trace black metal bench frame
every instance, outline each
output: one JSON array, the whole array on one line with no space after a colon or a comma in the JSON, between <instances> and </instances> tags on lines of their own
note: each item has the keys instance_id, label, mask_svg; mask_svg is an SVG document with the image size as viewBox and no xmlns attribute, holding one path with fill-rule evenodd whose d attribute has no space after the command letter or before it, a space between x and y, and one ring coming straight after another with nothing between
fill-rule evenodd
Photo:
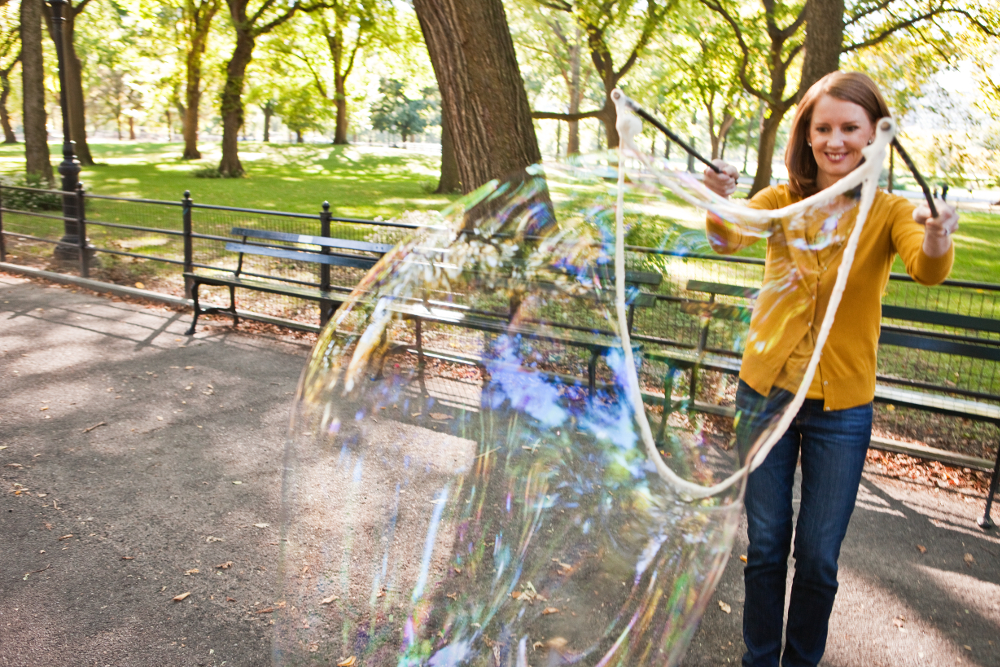
<instances>
[{"instance_id":1,"label":"black metal bench frame","mask_svg":"<svg viewBox=\"0 0 1000 667\"><path fill-rule=\"evenodd\" d=\"M731 415L733 409L694 402L697 370L718 371L735 375L739 373L741 361L737 354L707 349L708 324L711 319L722 319L748 321L752 307L715 303L716 295L740 297L752 302L757 297L759 290L737 286L691 280L687 285L688 290L710 294L707 302L681 302L682 311L702 317L702 325L697 345L693 350L668 351L645 354L646 358L666 363L670 368L664 380L663 418L658 439L662 440L667 415L680 407L716 414ZM874 401L990 423L1000 429L1000 406L984 401L991 400L1000 401L1000 397L962 391L957 389L878 375ZM1000 341L885 324L881 328L879 344L942 353L962 357L1000 362ZM886 319L1000 334L1000 321L990 319L887 305L882 307L882 318ZM990 517L993 499L1000 481L1000 444L999 442L983 516L977 521L981 528L990 528L994 525ZM674 403L672 396L674 373L677 369L690 372L690 393L688 399ZM907 451L916 457L921 454ZM967 398L955 397L964 394Z\"/></svg>"},{"instance_id":2,"label":"black metal bench frame","mask_svg":"<svg viewBox=\"0 0 1000 667\"><path fill-rule=\"evenodd\" d=\"M399 345L389 352L386 357L397 351L411 350L418 355L418 364L422 366L425 356L464 363L475 363L481 366L481 360L427 351L423 345L423 322L456 326L501 335L519 335L536 340L558 343L586 349L590 352L587 382L589 395L594 396L596 389L596 367L599 358L620 347L617 336L611 332L578 329L557 323L540 320L531 323L551 326L560 333L549 335L530 327L513 325L510 320L513 313L489 313L462 308L446 302L424 302L416 300L395 302L390 308L404 317L415 321L415 346ZM658 286L663 279L659 273L636 271L626 271L626 282L628 286L626 301L628 306L627 327L631 333L636 307L654 307L657 302L654 295L642 292L639 286L644 285ZM606 338L606 342L599 342L594 339L595 334ZM607 283L609 276L605 275L604 279Z\"/></svg>"},{"instance_id":3,"label":"black metal bench frame","mask_svg":"<svg viewBox=\"0 0 1000 667\"><path fill-rule=\"evenodd\" d=\"M199 315L214 313L228 313L232 318L234 328L238 323L235 290L239 288L300 298L319 302L321 307L321 325L325 323L346 298L349 288L330 288L329 266L341 266L367 269L372 267L382 255L391 250L392 245L318 236L304 235L236 227L231 230L231 235L241 240L226 242L225 250L238 253L237 266L231 276L206 274L190 271L183 274L190 291L194 313L187 335L194 335ZM242 277L244 255L267 256L321 265L321 282L319 288L297 286L275 277L273 282ZM231 302L228 307L201 307L198 292L200 285L228 287ZM373 253L375 257L354 254L343 250Z\"/></svg>"}]
</instances>

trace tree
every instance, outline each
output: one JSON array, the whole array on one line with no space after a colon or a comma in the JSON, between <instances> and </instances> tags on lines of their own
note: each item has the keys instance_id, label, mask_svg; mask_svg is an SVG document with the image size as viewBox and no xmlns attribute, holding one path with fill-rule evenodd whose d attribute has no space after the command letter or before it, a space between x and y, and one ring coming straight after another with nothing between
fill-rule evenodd
<instances>
[{"instance_id":1,"label":"tree","mask_svg":"<svg viewBox=\"0 0 1000 667\"><path fill-rule=\"evenodd\" d=\"M238 143L239 133L244 121L243 93L246 70L252 59L255 43L258 38L288 21L297 11L311 12L322 5L305 5L298 0L288 5L281 5L275 0L264 0L251 11L251 0L226 0L235 36L235 46L226 67L226 78L221 97L220 111L223 121L222 156L218 171L225 177L239 177L245 172L238 156Z\"/></svg>"},{"instance_id":2,"label":"tree","mask_svg":"<svg viewBox=\"0 0 1000 667\"><path fill-rule=\"evenodd\" d=\"M379 91L382 96L372 110L372 124L374 129L378 131L389 131L400 135L405 149L405 144L409 138L423 131L427 123L422 113L428 108L428 102L423 99L411 99L406 96L404 82L393 79L383 79L380 84Z\"/></svg>"},{"instance_id":3,"label":"tree","mask_svg":"<svg viewBox=\"0 0 1000 667\"><path fill-rule=\"evenodd\" d=\"M450 130L463 192L469 192L492 179L506 177L542 160L505 13L501 0L414 0L413 4L422 30L441 93L444 121Z\"/></svg>"},{"instance_id":4,"label":"tree","mask_svg":"<svg viewBox=\"0 0 1000 667\"><path fill-rule=\"evenodd\" d=\"M198 135L200 101L202 93L202 63L207 46L209 33L213 19L221 6L220 0L183 0L182 21L186 52L185 57L185 87L183 119L184 153L182 159L201 159L201 153L197 147Z\"/></svg>"},{"instance_id":5,"label":"tree","mask_svg":"<svg viewBox=\"0 0 1000 667\"><path fill-rule=\"evenodd\" d=\"M333 0L331 8L318 13L318 20L327 44L333 69L334 86L333 97L336 108L336 124L334 144L347 144L348 119L347 100L347 81L352 72L359 53L380 39L384 40L388 32L386 27L393 24L395 11L391 3L386 0ZM325 90L320 86L321 93L326 97Z\"/></svg>"},{"instance_id":6,"label":"tree","mask_svg":"<svg viewBox=\"0 0 1000 667\"><path fill-rule=\"evenodd\" d=\"M539 4L556 11L568 13L585 32L592 62L604 88L605 98L601 109L583 113L566 113L534 112L531 117L538 119L557 119L569 121L595 117L602 121L609 148L617 147L619 140L616 124L617 118L615 107L610 95L621 79L631 70L674 5L674 0L647 0L641 5L633 0L536 0ZM625 50L626 55L620 67L615 67L615 56L611 47L613 32L628 25L638 34ZM630 25L636 15L640 16L637 28Z\"/></svg>"},{"instance_id":7,"label":"tree","mask_svg":"<svg viewBox=\"0 0 1000 667\"><path fill-rule=\"evenodd\" d=\"M296 133L296 143L304 143L303 133L311 130L322 131L330 115L328 107L306 86L297 86L286 89L275 105L275 112L282 120L289 129Z\"/></svg>"},{"instance_id":8,"label":"tree","mask_svg":"<svg viewBox=\"0 0 1000 667\"><path fill-rule=\"evenodd\" d=\"M74 7L72 0L68 0L62 12L65 19L62 30L63 46L64 75L70 135L71 140L75 142L75 153L81 165L90 166L95 164L87 143L85 107L83 88L83 66L75 47L76 19L92 0L80 0ZM51 11L46 4L46 14L50 37L54 40L54 32L52 28Z\"/></svg>"},{"instance_id":9,"label":"tree","mask_svg":"<svg viewBox=\"0 0 1000 667\"><path fill-rule=\"evenodd\" d=\"M21 58L19 28L18 20L11 10L10 5L2 7L2 17L0 17L0 122L4 135L4 144L18 143L11 125L7 106L11 90L11 73L18 64Z\"/></svg>"},{"instance_id":10,"label":"tree","mask_svg":"<svg viewBox=\"0 0 1000 667\"><path fill-rule=\"evenodd\" d=\"M54 178L47 141L43 58L42 51L42 0L21 0L20 11L20 37L22 48L23 119L26 163L26 176L30 179L37 179L44 182L51 187L54 183Z\"/></svg>"},{"instance_id":11,"label":"tree","mask_svg":"<svg viewBox=\"0 0 1000 667\"><path fill-rule=\"evenodd\" d=\"M928 0L924 3L912 3L907 0L858 0L844 9L842 21L836 20L840 0L807 0L804 5L773 0L761 0L761 8L753 15L749 15L747 5L729 0L700 0L703 5L721 16L731 28L741 59L739 74L744 89L765 103L765 110L758 147L758 166L751 192L755 193L769 184L778 128L785 114L798 101L809 85L827 72L838 67L840 55L870 48L901 32L911 34L915 40L953 40L953 29L938 23L945 19L963 21L974 29L993 36L1000 34L1000 18L996 9L983 5L978 7L956 0ZM802 65L804 72L797 87L792 85L795 60L807 45L814 50ZM850 35L852 41L845 43L844 35ZM932 30L938 32L936 36L927 35Z\"/></svg>"}]
</instances>

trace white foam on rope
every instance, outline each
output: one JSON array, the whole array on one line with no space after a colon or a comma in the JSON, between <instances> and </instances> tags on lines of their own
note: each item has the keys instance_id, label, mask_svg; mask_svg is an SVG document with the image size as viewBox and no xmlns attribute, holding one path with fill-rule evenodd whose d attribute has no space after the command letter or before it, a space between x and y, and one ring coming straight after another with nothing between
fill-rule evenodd
<instances>
[{"instance_id":1,"label":"white foam on rope","mask_svg":"<svg viewBox=\"0 0 1000 667\"><path fill-rule=\"evenodd\" d=\"M615 255L617 328L622 344L625 365L626 393L636 418L648 458L653 462L659 475L680 492L694 499L712 497L745 480L748 473L760 466L777 441L785 432L803 404L819 363L823 348L831 330L856 252L860 236L872 204L887 147L896 134L896 123L890 118L881 119L876 125L876 136L873 142L862 150L865 160L858 168L829 188L792 205L779 209L762 211L737 205L705 189L709 205L713 211L764 224L776 219L793 216L827 202L861 185L861 198L856 222L845 247L835 283L811 357L796 394L764 441L748 463L722 481L711 486L704 486L682 478L667 465L657 450L643 402L626 322L624 248L624 217L625 159L630 156L644 164L660 183L685 200L699 207L705 207L707 202L698 199L672 181L661 176L650 157L635 147L634 138L642 129L642 122L631 110L637 106L617 88L611 95L616 106L619 137L618 181Z\"/></svg>"}]
</instances>

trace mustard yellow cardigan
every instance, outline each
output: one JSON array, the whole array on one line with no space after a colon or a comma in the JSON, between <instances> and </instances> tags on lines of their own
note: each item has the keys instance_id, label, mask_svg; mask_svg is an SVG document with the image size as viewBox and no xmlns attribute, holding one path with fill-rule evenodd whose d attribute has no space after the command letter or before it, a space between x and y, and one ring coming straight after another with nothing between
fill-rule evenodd
<instances>
[{"instance_id":1,"label":"mustard yellow cardigan","mask_svg":"<svg viewBox=\"0 0 1000 667\"><path fill-rule=\"evenodd\" d=\"M922 250L924 229L911 218L915 206L905 199L879 190L862 231L848 282L807 398L823 399L825 410L839 410L866 404L875 397L876 357L881 317L881 300L895 255L900 254L909 275L922 285L941 283L950 273L954 255L954 245L942 258L929 258ZM828 227L836 217L811 216L812 223L791 225L789 220L773 221L769 230L763 286L754 308L740 376L753 389L766 397L774 385L795 392L813 349L833 289L846 240L854 224L856 209L838 219L836 233L845 241L823 248L815 242L824 223ZM761 234L733 225L723 225L711 214L706 226L711 246L718 252L729 255L761 239ZM751 208L770 210L785 207L801 199L784 185L762 189L749 203Z\"/></svg>"}]
</instances>

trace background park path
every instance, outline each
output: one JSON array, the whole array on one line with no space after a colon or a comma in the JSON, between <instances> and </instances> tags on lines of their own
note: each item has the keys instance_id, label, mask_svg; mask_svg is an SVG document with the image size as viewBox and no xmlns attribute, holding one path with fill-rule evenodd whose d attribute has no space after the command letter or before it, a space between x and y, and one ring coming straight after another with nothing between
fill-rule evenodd
<instances>
[{"instance_id":1,"label":"background park path","mask_svg":"<svg viewBox=\"0 0 1000 667\"><path fill-rule=\"evenodd\" d=\"M116 300L0 274L0 639L0 666L270 665L271 620L276 609L281 458L291 402L309 346L290 337L241 334L207 322L192 339L184 336L190 314ZM868 471L841 559L841 582L825 664L831 667L923 665L1000 665L1000 536L975 528L982 498L885 479ZM688 666L738 664L741 650L743 532L684 664Z\"/></svg>"}]
</instances>

